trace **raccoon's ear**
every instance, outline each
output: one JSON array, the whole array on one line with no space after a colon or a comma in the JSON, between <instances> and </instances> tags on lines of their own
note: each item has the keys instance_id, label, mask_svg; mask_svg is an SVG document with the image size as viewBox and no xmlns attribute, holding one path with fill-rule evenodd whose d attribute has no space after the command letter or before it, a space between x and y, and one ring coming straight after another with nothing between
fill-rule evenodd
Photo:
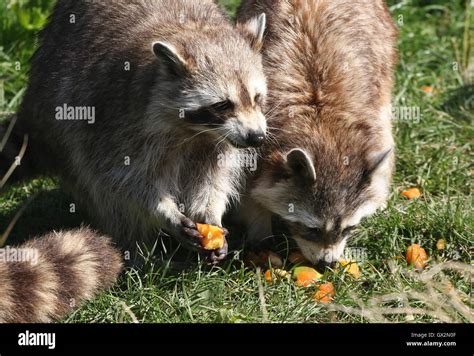
<instances>
[{"instance_id":1,"label":"raccoon's ear","mask_svg":"<svg viewBox=\"0 0 474 356\"><path fill-rule=\"evenodd\" d=\"M385 162L389 159L390 155L394 149L390 147L390 149L381 153L378 153L373 156L369 161L369 165L367 171L367 175L370 176L374 174Z\"/></svg>"},{"instance_id":2,"label":"raccoon's ear","mask_svg":"<svg viewBox=\"0 0 474 356\"><path fill-rule=\"evenodd\" d=\"M187 71L187 64L185 60L184 60L173 45L159 41L154 42L152 48L155 55L166 69L176 75L184 75Z\"/></svg>"},{"instance_id":3,"label":"raccoon's ear","mask_svg":"<svg viewBox=\"0 0 474 356\"><path fill-rule=\"evenodd\" d=\"M264 35L266 27L266 15L267 14L263 13L258 16L251 19L246 22L237 24L237 27L241 32L250 42L251 46L254 50L258 51L262 48Z\"/></svg>"},{"instance_id":4,"label":"raccoon's ear","mask_svg":"<svg viewBox=\"0 0 474 356\"><path fill-rule=\"evenodd\" d=\"M301 177L307 179L313 183L316 179L316 174L314 165L310 156L302 149L297 148L292 150L287 154L286 161L287 165L290 169L296 176Z\"/></svg>"}]
</instances>

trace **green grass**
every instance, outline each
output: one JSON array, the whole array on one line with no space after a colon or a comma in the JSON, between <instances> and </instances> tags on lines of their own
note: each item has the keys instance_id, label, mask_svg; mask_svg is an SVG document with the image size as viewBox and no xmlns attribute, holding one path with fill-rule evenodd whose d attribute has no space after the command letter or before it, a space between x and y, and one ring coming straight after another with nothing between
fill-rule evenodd
<instances>
[{"instance_id":1,"label":"green grass","mask_svg":"<svg viewBox=\"0 0 474 356\"><path fill-rule=\"evenodd\" d=\"M361 262L362 279L356 280L341 272L326 272L324 278L334 283L337 293L334 303L329 306L314 303L311 298L313 289L303 290L286 281L268 285L255 270L245 268L238 256L220 268L209 269L199 264L183 272L178 272L166 265L149 263L140 271L128 269L114 288L77 310L65 322L130 322L135 318L142 322L309 322L411 321L420 322L447 321L473 322L466 310L473 312L469 276L458 272L472 265L473 232L474 228L472 189L473 158L472 149L474 109L473 62L472 54L466 57L466 31L471 34L471 49L474 15L467 24L462 1L419 1L402 0L388 2L400 27L400 58L394 104L398 108L420 108L420 120L395 120L397 147L397 170L393 186L393 193L386 210L367 220L355 234L349 246L366 250L367 258ZM0 6L0 92L0 112L13 112L18 106L27 81L28 60L35 46L35 32L50 9L51 1L7 1ZM73 215L69 211L70 197L59 188L52 178L43 178L9 188L0 194L0 231L4 231L17 212L36 193L10 235L9 242L15 243L48 230L78 226L85 220L79 211ZM418 274L406 268L402 256L407 246L419 242L431 257L430 266L425 273ZM410 202L400 197L400 191L413 186L420 187L423 193L422 199ZM222 0L232 14L240 1ZM448 243L444 251L437 251L436 243L441 237ZM35 13L31 19L12 4L22 3L26 13ZM446 270L432 278L428 273L444 266ZM453 287L449 293L442 289L449 279ZM421 90L423 86L433 87L433 94L428 94ZM36 4L40 10L32 12L27 5ZM459 301L466 309L459 309L452 301ZM444 265L457 260L460 264ZM361 314L361 305L368 312ZM410 307L414 310L395 310Z\"/></svg>"}]
</instances>

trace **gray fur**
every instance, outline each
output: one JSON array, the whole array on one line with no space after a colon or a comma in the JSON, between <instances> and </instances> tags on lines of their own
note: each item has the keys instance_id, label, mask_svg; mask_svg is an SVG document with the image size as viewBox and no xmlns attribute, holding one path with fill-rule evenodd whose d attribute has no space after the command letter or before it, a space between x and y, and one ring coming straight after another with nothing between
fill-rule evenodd
<instances>
[{"instance_id":1,"label":"gray fur","mask_svg":"<svg viewBox=\"0 0 474 356\"><path fill-rule=\"evenodd\" d=\"M244 167L222 167L217 164L220 155L238 154L250 134L265 134L266 128L264 116L254 99L258 95L265 99L266 87L260 55L247 38L255 23L235 29L216 4L209 0L151 0L113 1L59 0L50 22L41 35L40 46L34 57L29 86L19 113L19 128L30 135L33 149L41 147L43 168L60 176L79 202L85 205L101 230L119 240L121 247L132 249L137 242L153 240L162 228L190 247L197 247L189 235L195 235L193 222L222 225L221 219L230 201L238 198ZM58 120L56 108L64 106L94 108L95 118L89 121ZM229 99L234 103L231 111L214 116L202 110Z\"/></svg>"}]
</instances>

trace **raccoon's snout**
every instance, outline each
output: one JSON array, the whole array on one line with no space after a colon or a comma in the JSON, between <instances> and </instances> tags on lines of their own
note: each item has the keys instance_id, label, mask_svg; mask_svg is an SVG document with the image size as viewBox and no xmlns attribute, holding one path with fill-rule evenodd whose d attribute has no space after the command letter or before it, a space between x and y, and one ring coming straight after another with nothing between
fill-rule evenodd
<instances>
[{"instance_id":1,"label":"raccoon's snout","mask_svg":"<svg viewBox=\"0 0 474 356\"><path fill-rule=\"evenodd\" d=\"M262 146L266 139L266 134L262 131L252 131L247 134L247 136L245 140L247 146L252 147L258 147Z\"/></svg>"},{"instance_id":2,"label":"raccoon's snout","mask_svg":"<svg viewBox=\"0 0 474 356\"><path fill-rule=\"evenodd\" d=\"M333 264L338 261L343 254L346 244L347 240L343 239L339 241L332 244L328 245L323 242L310 241L300 236L296 235L297 236L293 236L299 247L304 256L313 263L324 268L329 267L333 267Z\"/></svg>"},{"instance_id":3,"label":"raccoon's snout","mask_svg":"<svg viewBox=\"0 0 474 356\"><path fill-rule=\"evenodd\" d=\"M242 115L237 115L234 119L228 120L224 128L229 133L225 135L231 143L238 148L259 147L264 144L266 137L266 121L264 116L260 113L248 116Z\"/></svg>"},{"instance_id":4,"label":"raccoon's snout","mask_svg":"<svg viewBox=\"0 0 474 356\"><path fill-rule=\"evenodd\" d=\"M256 148L262 146L266 139L266 134L262 131L252 131L243 135L242 134L235 137L229 137L229 141L237 148L247 148L252 147Z\"/></svg>"}]
</instances>

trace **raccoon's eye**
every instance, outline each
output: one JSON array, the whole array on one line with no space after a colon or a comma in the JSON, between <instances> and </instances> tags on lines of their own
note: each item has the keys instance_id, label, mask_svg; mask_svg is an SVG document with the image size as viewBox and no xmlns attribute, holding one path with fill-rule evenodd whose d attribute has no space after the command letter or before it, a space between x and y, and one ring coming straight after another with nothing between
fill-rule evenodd
<instances>
[{"instance_id":1,"label":"raccoon's eye","mask_svg":"<svg viewBox=\"0 0 474 356\"><path fill-rule=\"evenodd\" d=\"M309 228L307 231L307 239L312 240L317 240L321 237L322 233L321 229L317 228Z\"/></svg>"},{"instance_id":2,"label":"raccoon's eye","mask_svg":"<svg viewBox=\"0 0 474 356\"><path fill-rule=\"evenodd\" d=\"M213 110L217 113L223 114L232 112L234 110L235 106L233 102L229 100L225 100L225 101L220 102L212 105L212 110Z\"/></svg>"}]
</instances>

